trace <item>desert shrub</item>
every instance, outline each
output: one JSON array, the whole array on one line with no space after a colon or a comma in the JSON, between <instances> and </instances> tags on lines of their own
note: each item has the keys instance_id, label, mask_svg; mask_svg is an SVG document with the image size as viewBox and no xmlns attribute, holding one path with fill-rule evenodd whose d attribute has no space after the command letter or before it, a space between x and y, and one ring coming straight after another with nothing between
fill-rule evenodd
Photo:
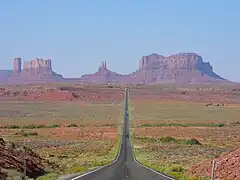
<instances>
[{"instance_id":1,"label":"desert shrub","mask_svg":"<svg viewBox=\"0 0 240 180\"><path fill-rule=\"evenodd\" d=\"M48 174L47 174L43 176L38 177L36 180L56 180L57 179L59 175L56 173L50 173Z\"/></svg>"},{"instance_id":2,"label":"desert shrub","mask_svg":"<svg viewBox=\"0 0 240 180\"><path fill-rule=\"evenodd\" d=\"M74 166L67 170L68 172L69 173L77 173L85 171L89 170L88 169L87 167L78 166Z\"/></svg>"},{"instance_id":3,"label":"desert shrub","mask_svg":"<svg viewBox=\"0 0 240 180\"><path fill-rule=\"evenodd\" d=\"M48 126L41 124L43 125L37 125L37 128L46 128Z\"/></svg>"},{"instance_id":4,"label":"desert shrub","mask_svg":"<svg viewBox=\"0 0 240 180\"><path fill-rule=\"evenodd\" d=\"M113 127L117 127L117 125L115 124L104 124L100 126L108 126Z\"/></svg>"},{"instance_id":5,"label":"desert shrub","mask_svg":"<svg viewBox=\"0 0 240 180\"><path fill-rule=\"evenodd\" d=\"M67 125L67 127L78 127L78 125L74 124L71 124Z\"/></svg>"},{"instance_id":6,"label":"desert shrub","mask_svg":"<svg viewBox=\"0 0 240 180\"><path fill-rule=\"evenodd\" d=\"M163 142L173 142L178 141L174 138L169 136L165 136L167 137L164 137L160 139L162 143Z\"/></svg>"},{"instance_id":7,"label":"desert shrub","mask_svg":"<svg viewBox=\"0 0 240 180\"><path fill-rule=\"evenodd\" d=\"M56 128L62 126L59 124L51 124L46 127L50 128Z\"/></svg>"},{"instance_id":8,"label":"desert shrub","mask_svg":"<svg viewBox=\"0 0 240 180\"><path fill-rule=\"evenodd\" d=\"M31 136L36 136L39 134L36 132L26 132L22 130L21 131L14 134L19 135L26 137Z\"/></svg>"},{"instance_id":9,"label":"desert shrub","mask_svg":"<svg viewBox=\"0 0 240 180\"><path fill-rule=\"evenodd\" d=\"M186 139L185 144L190 145L201 145L201 143L196 139L189 139L191 140L187 140Z\"/></svg>"},{"instance_id":10,"label":"desert shrub","mask_svg":"<svg viewBox=\"0 0 240 180\"><path fill-rule=\"evenodd\" d=\"M145 142L155 142L158 140L156 139L155 139L147 137L142 137L134 136L134 139L139 140Z\"/></svg>"},{"instance_id":11,"label":"desert shrub","mask_svg":"<svg viewBox=\"0 0 240 180\"><path fill-rule=\"evenodd\" d=\"M21 128L25 129L35 129L36 127L36 125L32 124L28 125L26 125Z\"/></svg>"},{"instance_id":12,"label":"desert shrub","mask_svg":"<svg viewBox=\"0 0 240 180\"><path fill-rule=\"evenodd\" d=\"M182 172L182 173L186 171L182 166L174 166L169 169L173 172Z\"/></svg>"},{"instance_id":13,"label":"desert shrub","mask_svg":"<svg viewBox=\"0 0 240 180\"><path fill-rule=\"evenodd\" d=\"M28 132L27 135L30 136L37 136L39 134L36 132Z\"/></svg>"},{"instance_id":14,"label":"desert shrub","mask_svg":"<svg viewBox=\"0 0 240 180\"><path fill-rule=\"evenodd\" d=\"M218 124L219 127L224 127L226 125L222 124Z\"/></svg>"},{"instance_id":15,"label":"desert shrub","mask_svg":"<svg viewBox=\"0 0 240 180\"><path fill-rule=\"evenodd\" d=\"M40 125L30 124L31 125L26 125L21 128L26 129L33 129L42 128L46 128L46 125L42 125L44 124Z\"/></svg>"},{"instance_id":16,"label":"desert shrub","mask_svg":"<svg viewBox=\"0 0 240 180\"><path fill-rule=\"evenodd\" d=\"M7 125L2 128L11 129L20 129L20 126L16 125Z\"/></svg>"},{"instance_id":17,"label":"desert shrub","mask_svg":"<svg viewBox=\"0 0 240 180\"><path fill-rule=\"evenodd\" d=\"M70 87L64 86L66 87L60 87L57 89L64 91L75 91L77 89L73 87L68 86Z\"/></svg>"}]
</instances>

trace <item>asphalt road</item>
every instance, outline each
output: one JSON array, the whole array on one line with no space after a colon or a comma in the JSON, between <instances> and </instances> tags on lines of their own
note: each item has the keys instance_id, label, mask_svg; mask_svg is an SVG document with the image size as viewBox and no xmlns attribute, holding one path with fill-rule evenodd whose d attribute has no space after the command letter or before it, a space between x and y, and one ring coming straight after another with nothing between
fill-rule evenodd
<instances>
[{"instance_id":1,"label":"asphalt road","mask_svg":"<svg viewBox=\"0 0 240 180\"><path fill-rule=\"evenodd\" d=\"M134 158L130 140L126 135L130 135L129 128L128 104L128 90L126 90L125 95L124 123L120 151L115 161L111 164L102 168L96 170L71 179L72 180L174 180L174 178L169 177L165 175L152 170L145 167L136 162Z\"/></svg>"}]
</instances>

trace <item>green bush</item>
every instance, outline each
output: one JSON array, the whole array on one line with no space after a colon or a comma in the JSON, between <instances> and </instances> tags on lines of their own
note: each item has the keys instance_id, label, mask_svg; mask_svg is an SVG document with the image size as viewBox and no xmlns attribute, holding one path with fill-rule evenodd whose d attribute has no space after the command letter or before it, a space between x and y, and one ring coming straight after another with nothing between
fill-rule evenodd
<instances>
[{"instance_id":1,"label":"green bush","mask_svg":"<svg viewBox=\"0 0 240 180\"><path fill-rule=\"evenodd\" d=\"M186 139L185 144L190 145L201 145L201 143L196 139L189 139L191 140L187 140Z\"/></svg>"},{"instance_id":2,"label":"green bush","mask_svg":"<svg viewBox=\"0 0 240 180\"><path fill-rule=\"evenodd\" d=\"M7 125L2 128L11 129L20 129L20 126L16 125Z\"/></svg>"},{"instance_id":3,"label":"green bush","mask_svg":"<svg viewBox=\"0 0 240 180\"><path fill-rule=\"evenodd\" d=\"M178 141L174 138L169 136L165 136L167 137L164 137L160 139L162 143L163 142L173 142Z\"/></svg>"},{"instance_id":4,"label":"green bush","mask_svg":"<svg viewBox=\"0 0 240 180\"><path fill-rule=\"evenodd\" d=\"M19 135L26 137L31 136L36 136L39 134L36 132L26 132L22 130L21 131L14 134Z\"/></svg>"},{"instance_id":5,"label":"green bush","mask_svg":"<svg viewBox=\"0 0 240 180\"><path fill-rule=\"evenodd\" d=\"M26 129L33 129L42 128L46 128L46 126L42 124L43 125L39 125L31 124L30 125L26 125L21 128Z\"/></svg>"}]
</instances>

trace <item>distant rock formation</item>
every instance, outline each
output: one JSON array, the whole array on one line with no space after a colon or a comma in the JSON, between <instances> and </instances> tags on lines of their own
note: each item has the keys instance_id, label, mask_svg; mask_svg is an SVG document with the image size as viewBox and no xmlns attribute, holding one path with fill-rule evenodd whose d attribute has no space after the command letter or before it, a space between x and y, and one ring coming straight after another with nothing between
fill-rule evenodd
<instances>
[{"instance_id":1,"label":"distant rock formation","mask_svg":"<svg viewBox=\"0 0 240 180\"><path fill-rule=\"evenodd\" d=\"M209 83L219 81L217 82L223 81L227 81L218 75L214 72L212 67L209 62L203 62L202 57L195 53L181 53L173 55L166 57L154 53L147 56L143 56L139 62L139 69L135 72L130 75L136 79L134 80L145 84L152 83Z\"/></svg>"},{"instance_id":2,"label":"distant rock formation","mask_svg":"<svg viewBox=\"0 0 240 180\"><path fill-rule=\"evenodd\" d=\"M226 80L218 75L213 71L213 68L209 62L204 62L201 56L195 53L180 53L166 57L163 56L156 53L151 54L146 56L142 56L139 62L139 67L135 72L128 74L124 75L111 71L107 67L106 61L103 61L97 71L97 72L90 74L86 74L78 78L64 78L60 75L56 73L52 70L52 61L49 59L45 60L41 58L37 58L34 60L29 61L25 61L22 69L22 61L20 57L15 58L13 62L13 71L4 71L0 70L0 82L15 83L24 83L61 82L84 83L106 84L107 83L134 84L143 84L166 83L188 84L189 83L195 84L202 83L231 83L230 81Z\"/></svg>"},{"instance_id":3,"label":"distant rock formation","mask_svg":"<svg viewBox=\"0 0 240 180\"><path fill-rule=\"evenodd\" d=\"M27 72L30 71L34 71L38 70L36 71L43 69L46 71L52 71L52 67L51 63L52 63L50 59L46 60L41 59L37 58L35 59L37 60L26 61L24 62L23 67L23 71Z\"/></svg>"},{"instance_id":4,"label":"distant rock formation","mask_svg":"<svg viewBox=\"0 0 240 180\"><path fill-rule=\"evenodd\" d=\"M7 82L11 84L12 83L17 83L21 84L27 82L25 83L52 82L57 82L63 80L63 76L56 73L52 70L52 62L49 58L48 60L44 60L41 58L36 58L35 60L25 61L24 60L23 67L22 66L22 58L18 57L14 59L13 64L13 69L11 74L8 78Z\"/></svg>"},{"instance_id":5,"label":"distant rock formation","mask_svg":"<svg viewBox=\"0 0 240 180\"><path fill-rule=\"evenodd\" d=\"M211 77L218 79L224 79L219 76L213 72L213 68L210 64L209 62L203 62L202 57L195 53L181 53L174 55L173 55L166 57L154 53L148 56L143 56L141 60L139 62L139 69L159 69L164 70L168 69L181 70L198 71L208 75Z\"/></svg>"},{"instance_id":6,"label":"distant rock formation","mask_svg":"<svg viewBox=\"0 0 240 180\"><path fill-rule=\"evenodd\" d=\"M113 72L107 69L107 66L106 61L102 61L101 65L98 69L98 71L92 74L86 74L80 77L82 83L95 83L99 84L106 83L119 83L119 77L123 76L122 75L115 72Z\"/></svg>"},{"instance_id":7,"label":"distant rock formation","mask_svg":"<svg viewBox=\"0 0 240 180\"><path fill-rule=\"evenodd\" d=\"M22 71L21 66L21 59L22 58L18 57L14 59L13 64L13 72L18 73L20 73Z\"/></svg>"}]
</instances>

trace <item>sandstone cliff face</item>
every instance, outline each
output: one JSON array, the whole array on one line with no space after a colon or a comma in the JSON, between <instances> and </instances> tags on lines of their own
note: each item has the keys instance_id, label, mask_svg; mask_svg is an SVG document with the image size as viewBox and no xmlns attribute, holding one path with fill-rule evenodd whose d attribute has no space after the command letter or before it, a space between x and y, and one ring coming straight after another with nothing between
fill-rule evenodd
<instances>
[{"instance_id":1,"label":"sandstone cliff face","mask_svg":"<svg viewBox=\"0 0 240 180\"><path fill-rule=\"evenodd\" d=\"M159 82L168 83L166 82L173 83L197 83L212 82L216 80L225 80L221 77L212 71L213 69L209 62L204 62L201 56L197 54L193 53L181 53L173 55L166 57L154 53L147 56L143 56L139 62L139 69L134 73L130 75L134 76L136 80L137 79L143 83L152 83ZM137 77L142 77L141 80Z\"/></svg>"},{"instance_id":2,"label":"sandstone cliff face","mask_svg":"<svg viewBox=\"0 0 240 180\"><path fill-rule=\"evenodd\" d=\"M206 71L204 72L212 71L213 69L209 62L203 62L202 57L194 53L181 53L174 55L173 55L166 57L154 53L152 54L147 56L143 56L141 60L139 62L139 69L178 69L195 70Z\"/></svg>"},{"instance_id":3,"label":"sandstone cliff face","mask_svg":"<svg viewBox=\"0 0 240 180\"><path fill-rule=\"evenodd\" d=\"M13 72L11 76L8 80L9 83L22 83L23 81L27 81L28 83L37 82L42 82L40 81L47 82L53 82L61 80L63 77L52 70L52 62L50 59L46 60L45 60L41 58L36 58L35 60L25 61L24 60L23 67L22 69L21 66L21 58L15 58L13 64Z\"/></svg>"},{"instance_id":4,"label":"sandstone cliff face","mask_svg":"<svg viewBox=\"0 0 240 180\"><path fill-rule=\"evenodd\" d=\"M33 74L44 75L42 76L47 75L54 75L53 71L52 70L52 64L51 60L45 60L37 58L36 60L26 61L23 63L23 71L26 75L26 73Z\"/></svg>"}]
</instances>

